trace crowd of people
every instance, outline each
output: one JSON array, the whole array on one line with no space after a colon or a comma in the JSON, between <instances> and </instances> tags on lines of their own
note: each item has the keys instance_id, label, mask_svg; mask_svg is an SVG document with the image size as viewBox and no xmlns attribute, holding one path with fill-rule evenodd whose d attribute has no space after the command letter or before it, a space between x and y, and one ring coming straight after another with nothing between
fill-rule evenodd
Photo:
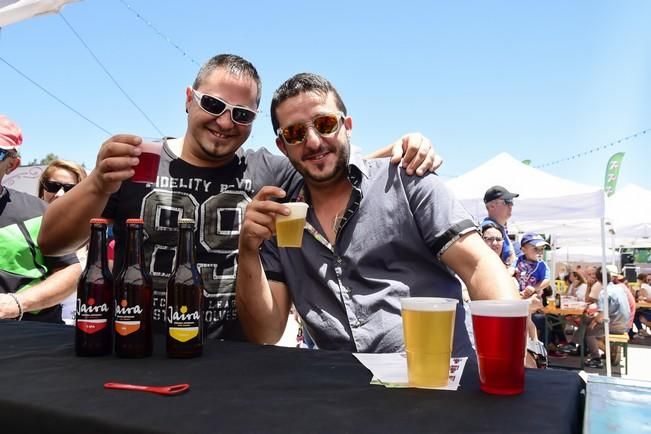
<instances>
[{"instance_id":1,"label":"crowd of people","mask_svg":"<svg viewBox=\"0 0 651 434\"><path fill-rule=\"evenodd\" d=\"M532 321L535 325L535 332L530 332L530 338L548 341L548 354L555 357L564 357L568 354L579 355L578 345L585 345L588 358L586 365L595 368L603 367L602 357L605 318L609 317L610 334L628 334L631 339L651 336L647 330L651 322L651 311L647 309L636 309L636 302L648 300L651 276L641 272L637 277L637 285L630 285L616 267L611 265L604 270L608 284L606 289L602 284L602 268L593 266L582 269L580 265L563 276L566 295L584 303L585 309L584 315L578 320L569 317L564 321L558 321L558 315L542 312L542 305L547 305L547 296L552 294L550 269L543 259L544 251L549 245L540 234L525 233L519 241L520 253L516 254L507 230L507 223L518 194L510 192L502 186L493 186L487 190L484 199L488 215L481 225L482 236L487 245L499 256L509 271L522 298L535 300L537 307L532 309ZM568 339L565 326L568 321L578 333ZM613 362L618 363L621 356L616 348L612 356ZM605 312L606 292L608 296L608 313ZM556 320L549 321L550 316Z\"/></svg>"},{"instance_id":2,"label":"crowd of people","mask_svg":"<svg viewBox=\"0 0 651 434\"><path fill-rule=\"evenodd\" d=\"M408 134L365 157L351 143L353 121L340 94L330 80L313 73L294 74L275 91L269 112L280 156L265 150L243 150L260 107L261 81L255 66L237 55L217 55L204 64L185 93L186 131L180 138L164 137L157 182L148 184L130 182L141 151L141 137L124 133L108 138L99 149L96 166L90 174L72 161L52 161L40 178L36 197L2 187L0 203L0 318L61 322L74 307L76 282L84 262L90 218L102 216L113 221L115 271L123 267L125 250L125 220L142 217L145 231L145 255L154 286L153 321L162 331L165 312L165 286L173 265L178 219L195 219L197 259L205 286L205 323L208 337L275 344L283 334L292 306L303 323L303 332L317 348L363 352L392 352L404 349L399 298L407 296L434 296L459 299L455 322L453 355L474 356L467 330L461 288L463 283L471 299L532 299L529 335L533 342L544 332L537 317L551 274L541 255L548 243L538 234L525 234L518 243L510 238L507 227L517 195L498 185L487 189L484 199L488 216L478 225L433 171L441 164L428 139L419 134ZM278 248L274 235L275 216L288 214L286 202L309 203L303 246L297 249ZM0 118L0 178L18 167L22 133L16 123L4 116ZM599 283L574 271L569 283L572 294L603 306ZM585 339L594 359L592 338L598 338L603 314L594 316ZM643 313L635 317L641 334L650 317ZM623 296L616 300L622 310L627 301Z\"/></svg>"}]
</instances>

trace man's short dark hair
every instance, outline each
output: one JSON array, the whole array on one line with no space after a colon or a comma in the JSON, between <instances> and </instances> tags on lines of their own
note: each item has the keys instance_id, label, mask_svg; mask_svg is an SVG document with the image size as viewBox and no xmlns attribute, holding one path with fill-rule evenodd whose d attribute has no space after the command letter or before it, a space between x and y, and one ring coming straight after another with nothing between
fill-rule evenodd
<instances>
[{"instance_id":1,"label":"man's short dark hair","mask_svg":"<svg viewBox=\"0 0 651 434\"><path fill-rule=\"evenodd\" d=\"M221 54L213 57L206 62L200 69L193 83L193 89L198 89L204 79L211 73L218 68L222 68L226 70L231 74L235 76L253 79L256 84L257 89L256 106L259 106L262 92L261 85L261 81L258 72L252 63L239 56L231 54Z\"/></svg>"},{"instance_id":2,"label":"man's short dark hair","mask_svg":"<svg viewBox=\"0 0 651 434\"><path fill-rule=\"evenodd\" d=\"M325 97L331 92L334 96L337 107L344 115L348 114L346 108L339 94L332 84L325 78L316 74L308 73L299 73L284 82L274 93L272 100L270 110L274 135L279 127L279 123L276 114L276 108L283 102L288 99L303 93L311 92Z\"/></svg>"}]
</instances>

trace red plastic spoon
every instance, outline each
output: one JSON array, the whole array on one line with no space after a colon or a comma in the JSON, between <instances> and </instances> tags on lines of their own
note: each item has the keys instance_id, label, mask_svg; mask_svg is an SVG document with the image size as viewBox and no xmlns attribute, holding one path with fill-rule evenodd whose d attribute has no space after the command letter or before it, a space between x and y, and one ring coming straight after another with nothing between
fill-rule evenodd
<instances>
[{"instance_id":1,"label":"red plastic spoon","mask_svg":"<svg viewBox=\"0 0 651 434\"><path fill-rule=\"evenodd\" d=\"M189 384L181 384L166 386L149 386L129 384L108 382L110 383L104 383L104 387L108 389L114 389L149 392L163 395L170 396L177 395L185 392L190 388Z\"/></svg>"}]
</instances>

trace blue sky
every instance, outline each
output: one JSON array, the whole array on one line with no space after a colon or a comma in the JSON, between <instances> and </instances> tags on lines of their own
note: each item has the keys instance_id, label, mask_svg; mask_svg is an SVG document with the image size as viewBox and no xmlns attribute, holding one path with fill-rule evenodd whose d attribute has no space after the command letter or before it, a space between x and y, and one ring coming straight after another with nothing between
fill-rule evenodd
<instances>
[{"instance_id":1,"label":"blue sky","mask_svg":"<svg viewBox=\"0 0 651 434\"><path fill-rule=\"evenodd\" d=\"M323 74L338 88L354 120L353 142L368 152L391 141L407 131L419 131L429 136L446 161L439 173L446 179L466 172L502 151L540 165L600 147L651 127L651 2L645 0L615 1L427 1L371 2L331 0L327 2L277 0L241 2L203 1L87 0L64 7L63 15L134 101L142 108L164 134L177 137L185 131L184 90L196 75L198 65L216 53L233 52L254 62L263 79L262 112L245 147L275 149L268 109L273 90L292 74L305 71ZM0 30L0 57L108 131L157 136L157 132L118 90L59 15L46 15L11 25ZM106 134L61 105L0 61L1 86L0 111L22 124L25 140L22 152L25 161L45 156L49 152L93 166L97 151ZM584 183L602 185L607 160L614 152L625 152L619 186L634 182L651 190L651 133L543 169L550 173ZM157 29L186 52L186 57L143 22L124 4L137 11Z\"/></svg>"}]
</instances>

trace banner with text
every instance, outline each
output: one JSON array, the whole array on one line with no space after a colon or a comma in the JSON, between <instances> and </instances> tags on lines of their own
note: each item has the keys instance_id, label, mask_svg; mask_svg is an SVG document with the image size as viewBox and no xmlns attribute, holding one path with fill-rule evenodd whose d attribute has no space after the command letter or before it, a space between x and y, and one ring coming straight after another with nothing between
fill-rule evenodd
<instances>
[{"instance_id":1,"label":"banner with text","mask_svg":"<svg viewBox=\"0 0 651 434\"><path fill-rule=\"evenodd\" d=\"M607 164L604 183L604 191L608 197L612 196L615 192L618 178L622 162L624 156L624 152L620 152L611 156Z\"/></svg>"}]
</instances>

